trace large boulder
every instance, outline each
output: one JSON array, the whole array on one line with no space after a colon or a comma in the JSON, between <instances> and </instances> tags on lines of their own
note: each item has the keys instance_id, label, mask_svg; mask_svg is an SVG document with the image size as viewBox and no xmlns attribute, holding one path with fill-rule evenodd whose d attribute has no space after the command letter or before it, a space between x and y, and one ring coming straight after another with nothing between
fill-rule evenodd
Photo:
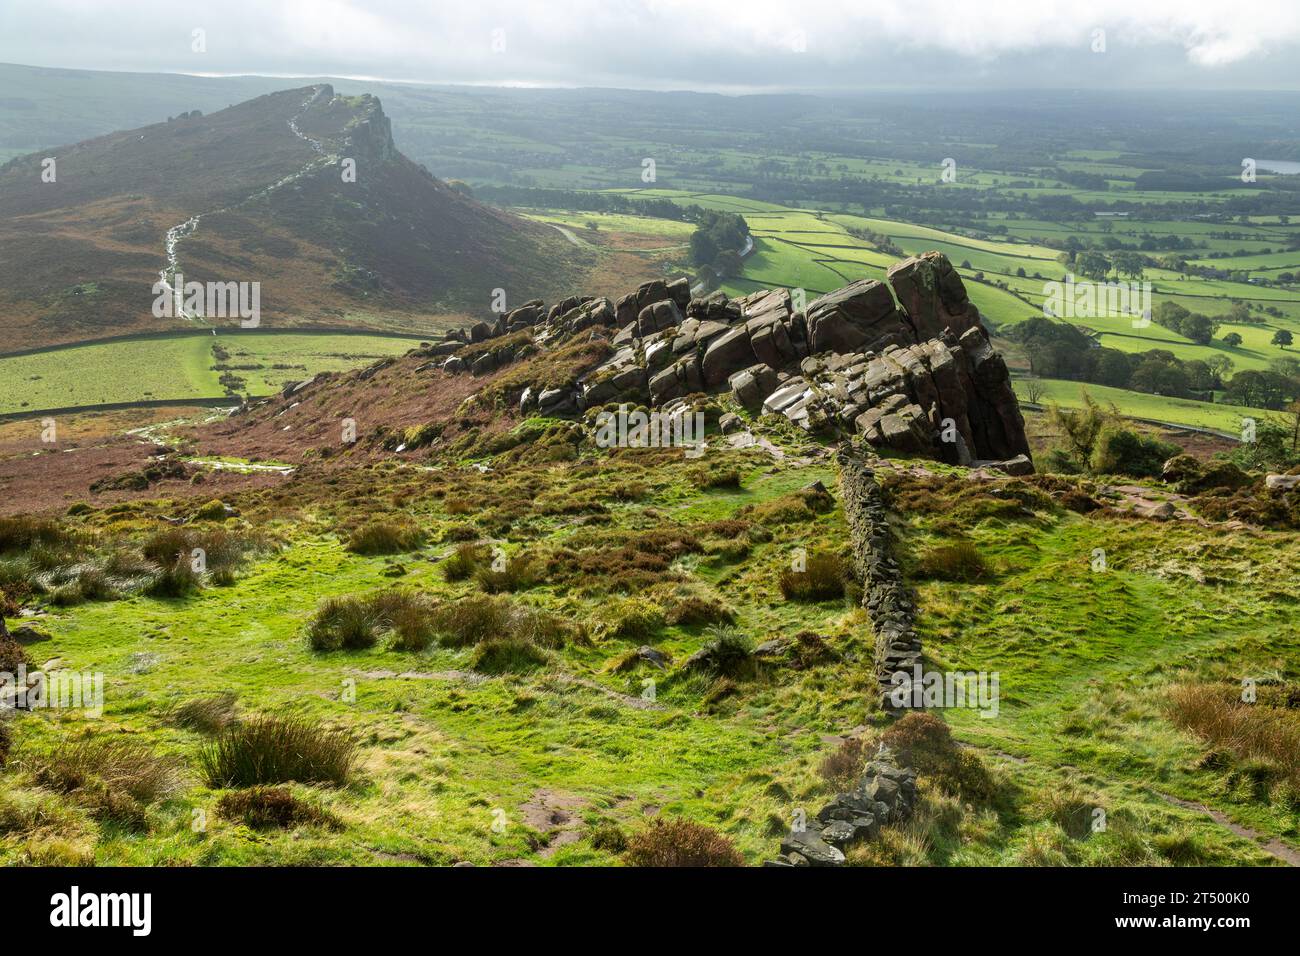
<instances>
[{"instance_id":1,"label":"large boulder","mask_svg":"<svg viewBox=\"0 0 1300 956\"><path fill-rule=\"evenodd\" d=\"M705 352L702 367L704 386L711 387L721 385L735 372L755 364L757 360L750 342L748 328L740 327L727 332L712 341Z\"/></svg>"},{"instance_id":2,"label":"large boulder","mask_svg":"<svg viewBox=\"0 0 1300 956\"><path fill-rule=\"evenodd\" d=\"M876 280L862 279L819 298L807 307L807 322L810 352L815 355L824 352L847 353L881 348L884 344L911 340L888 287Z\"/></svg>"},{"instance_id":3,"label":"large boulder","mask_svg":"<svg viewBox=\"0 0 1300 956\"><path fill-rule=\"evenodd\" d=\"M779 377L776 371L768 365L760 363L749 367L731 375L728 380L734 396L740 404L752 413L759 412L766 397L776 390L779 384Z\"/></svg>"},{"instance_id":4,"label":"large boulder","mask_svg":"<svg viewBox=\"0 0 1300 956\"><path fill-rule=\"evenodd\" d=\"M886 275L901 305L909 318L917 340L933 338L947 330L959 337L970 328L982 328L978 310L968 297L960 275L944 254L937 252L928 252L923 255L909 258L890 267Z\"/></svg>"}]
</instances>

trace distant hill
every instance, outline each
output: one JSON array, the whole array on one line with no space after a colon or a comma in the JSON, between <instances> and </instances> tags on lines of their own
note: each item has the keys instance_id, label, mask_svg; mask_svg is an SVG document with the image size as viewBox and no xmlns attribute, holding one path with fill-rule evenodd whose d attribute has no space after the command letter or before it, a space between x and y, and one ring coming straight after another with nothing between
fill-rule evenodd
<instances>
[{"instance_id":1,"label":"distant hill","mask_svg":"<svg viewBox=\"0 0 1300 956\"><path fill-rule=\"evenodd\" d=\"M17 158L0 167L0 341L4 350L173 327L184 319L155 317L153 283L174 268L189 282L259 282L262 327L359 323L382 328L427 324L431 316L487 315L495 289L504 289L508 307L564 289L592 265L587 253L553 230L489 208L455 191L396 150L388 117L373 96L342 97L327 83L265 95L206 116L193 111L167 121ZM42 177L46 157L55 159L53 182ZM208 318L213 325L238 320ZM354 162L355 182L345 179Z\"/></svg>"}]
</instances>

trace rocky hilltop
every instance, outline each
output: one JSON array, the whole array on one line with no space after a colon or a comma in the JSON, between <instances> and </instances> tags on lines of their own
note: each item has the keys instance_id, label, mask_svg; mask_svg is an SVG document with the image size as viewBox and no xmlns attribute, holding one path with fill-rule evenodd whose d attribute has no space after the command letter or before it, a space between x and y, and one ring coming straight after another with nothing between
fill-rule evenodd
<instances>
[{"instance_id":1,"label":"rocky hilltop","mask_svg":"<svg viewBox=\"0 0 1300 956\"><path fill-rule=\"evenodd\" d=\"M270 94L206 115L194 110L152 125L20 157L0 166L0 351L180 327L180 320L155 316L153 285L164 271L196 282L258 282L263 326L366 325L427 328L430 314L469 317L488 309L493 289L504 286L519 296L558 295L580 283L595 265L594 258L553 229L483 204L454 189L396 150L389 118L375 96L340 96L328 83ZM218 326L229 317L209 316Z\"/></svg>"},{"instance_id":2,"label":"rocky hilltop","mask_svg":"<svg viewBox=\"0 0 1300 956\"><path fill-rule=\"evenodd\" d=\"M520 412L574 418L595 407L628 404L665 409L684 408L690 396L729 391L749 413L782 415L804 430L858 435L874 446L933 457L953 464L998 463L1015 474L1033 471L1024 425L1003 358L995 351L956 270L942 253L930 252L895 264L886 281L860 280L821 297L797 311L788 290L775 289L733 299L720 292L692 299L689 280L652 281L617 299L587 296L567 298L548 309L538 300L501 316L493 326L482 322L453 340L423 350L429 364L456 373L484 375L538 348L553 348L580 335L608 340L606 354L596 365L562 383L539 381L524 386L518 397ZM728 415L721 420L724 432L741 428L740 416ZM499 348L481 346L501 337Z\"/></svg>"}]
</instances>

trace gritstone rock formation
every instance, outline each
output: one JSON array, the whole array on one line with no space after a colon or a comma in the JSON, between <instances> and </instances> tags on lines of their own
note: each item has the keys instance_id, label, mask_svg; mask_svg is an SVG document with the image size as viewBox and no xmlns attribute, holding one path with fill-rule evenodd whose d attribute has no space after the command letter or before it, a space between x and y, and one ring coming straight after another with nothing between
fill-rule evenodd
<instances>
[{"instance_id":1,"label":"gritstone rock formation","mask_svg":"<svg viewBox=\"0 0 1300 956\"><path fill-rule=\"evenodd\" d=\"M865 278L825 295L796 312L789 291L775 288L732 300L720 292L692 299L688 279L649 282L619 299L571 297L548 309L536 301L471 329L465 337L471 343L532 327L533 345L543 347L589 329L608 335L613 355L566 386L524 390L520 409L550 415L579 415L584 409L620 403L662 407L693 394L729 390L750 413L782 415L803 429L861 436L873 446L934 457L952 463L999 462L1018 474L1032 470L1024 426L1005 363L993 347L958 274L943 254L931 252L896 263L888 272L888 284ZM507 349L481 353L469 365L457 354L441 360L445 368L484 374L515 357Z\"/></svg>"}]
</instances>

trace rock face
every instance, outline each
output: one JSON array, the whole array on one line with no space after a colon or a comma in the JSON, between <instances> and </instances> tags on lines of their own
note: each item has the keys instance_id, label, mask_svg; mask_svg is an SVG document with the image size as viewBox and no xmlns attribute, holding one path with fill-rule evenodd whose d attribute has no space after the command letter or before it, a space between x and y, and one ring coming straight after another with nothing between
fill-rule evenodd
<instances>
[{"instance_id":1,"label":"rock face","mask_svg":"<svg viewBox=\"0 0 1300 956\"><path fill-rule=\"evenodd\" d=\"M873 446L929 456L956 464L1007 463L1019 473L1033 470L1023 421L1005 363L991 344L958 273L942 253L932 252L897 263L887 272L888 284L864 278L815 300L798 313L786 289L767 290L733 300L719 292L692 300L688 279L650 281L616 300L573 296L547 309L540 301L529 302L494 322L476 324L465 338L479 348L469 356L449 352L455 339L429 347L445 370L486 374L531 351L526 348L484 351L481 344L494 337L531 327L533 342L540 347L586 331L607 336L614 355L541 401L531 398L520 408L545 407L549 414L578 415L588 408L617 403L658 406L698 393L728 390L749 413L782 415L806 430L861 436Z\"/></svg>"}]
</instances>

